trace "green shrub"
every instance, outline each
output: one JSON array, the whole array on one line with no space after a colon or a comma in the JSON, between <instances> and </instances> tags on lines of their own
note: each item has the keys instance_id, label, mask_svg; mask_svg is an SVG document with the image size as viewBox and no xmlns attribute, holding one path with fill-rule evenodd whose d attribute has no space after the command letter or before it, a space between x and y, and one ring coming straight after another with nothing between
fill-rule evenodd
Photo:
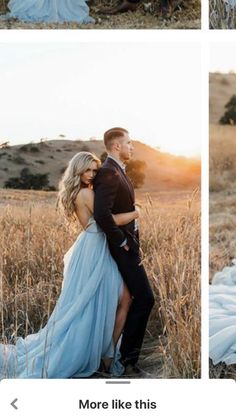
<instances>
[{"instance_id":1,"label":"green shrub","mask_svg":"<svg viewBox=\"0 0 236 419\"><path fill-rule=\"evenodd\" d=\"M20 177L12 177L7 180L4 185L5 188L22 189L28 189L41 190L46 188L50 188L48 176L49 175L48 173L40 174L32 174L27 167L21 170Z\"/></svg>"},{"instance_id":2,"label":"green shrub","mask_svg":"<svg viewBox=\"0 0 236 419\"><path fill-rule=\"evenodd\" d=\"M230 99L226 104L225 106L226 110L223 116L219 119L220 124L225 125L234 125L236 122L236 95L232 95Z\"/></svg>"},{"instance_id":3,"label":"green shrub","mask_svg":"<svg viewBox=\"0 0 236 419\"><path fill-rule=\"evenodd\" d=\"M18 155L19 156L14 156L12 159L13 162L20 165L25 164L26 164L26 162L24 158Z\"/></svg>"},{"instance_id":4,"label":"green shrub","mask_svg":"<svg viewBox=\"0 0 236 419\"><path fill-rule=\"evenodd\" d=\"M39 152L40 151L38 147L36 146L31 146L30 148L30 152Z\"/></svg>"}]
</instances>

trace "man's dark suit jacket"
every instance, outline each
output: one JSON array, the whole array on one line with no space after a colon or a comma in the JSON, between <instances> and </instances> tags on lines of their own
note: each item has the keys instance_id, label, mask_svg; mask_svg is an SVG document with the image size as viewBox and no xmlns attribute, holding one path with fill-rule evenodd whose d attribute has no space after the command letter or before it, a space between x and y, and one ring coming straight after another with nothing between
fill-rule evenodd
<instances>
[{"instance_id":1,"label":"man's dark suit jacket","mask_svg":"<svg viewBox=\"0 0 236 419\"><path fill-rule=\"evenodd\" d=\"M110 246L121 246L123 242L127 239L127 245L136 252L138 251L139 247L137 234L134 231L134 220L125 226L117 226L114 221L112 214L124 213L134 211L135 207L134 206L135 199L134 194L134 189L132 184L118 163L112 159L108 157L98 172L94 180L94 189L95 193L94 208L94 217L96 221L105 233L107 237Z\"/></svg>"}]
</instances>

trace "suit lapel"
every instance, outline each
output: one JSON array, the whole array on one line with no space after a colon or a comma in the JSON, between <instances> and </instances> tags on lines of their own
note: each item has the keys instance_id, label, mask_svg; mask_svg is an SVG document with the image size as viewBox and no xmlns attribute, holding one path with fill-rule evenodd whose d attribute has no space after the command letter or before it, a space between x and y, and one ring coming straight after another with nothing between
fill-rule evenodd
<instances>
[{"instance_id":1,"label":"suit lapel","mask_svg":"<svg viewBox=\"0 0 236 419\"><path fill-rule=\"evenodd\" d=\"M132 183L129 177L124 173L123 172L126 182L127 180L128 185L130 189L133 200L135 200L134 197L134 188Z\"/></svg>"},{"instance_id":2,"label":"suit lapel","mask_svg":"<svg viewBox=\"0 0 236 419\"><path fill-rule=\"evenodd\" d=\"M133 186L130 180L124 172L122 170L122 174L123 178L125 181L128 187L133 201L134 201L134 191Z\"/></svg>"},{"instance_id":3,"label":"suit lapel","mask_svg":"<svg viewBox=\"0 0 236 419\"><path fill-rule=\"evenodd\" d=\"M107 160L108 163L113 165L118 169L120 174L123 181L127 187L130 193L131 198L134 203L134 190L133 186L131 182L125 173L119 165L117 162L112 159L108 157Z\"/></svg>"}]
</instances>

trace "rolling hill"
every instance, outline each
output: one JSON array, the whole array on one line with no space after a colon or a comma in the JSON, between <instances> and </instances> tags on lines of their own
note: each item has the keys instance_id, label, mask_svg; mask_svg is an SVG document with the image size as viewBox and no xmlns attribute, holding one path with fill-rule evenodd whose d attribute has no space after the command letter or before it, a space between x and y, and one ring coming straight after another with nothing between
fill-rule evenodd
<instances>
[{"instance_id":1,"label":"rolling hill","mask_svg":"<svg viewBox=\"0 0 236 419\"><path fill-rule=\"evenodd\" d=\"M80 140L74 141L65 139L57 140L59 139L33 143L10 146L6 148L0 149L0 188L4 187L5 181L12 177L18 177L22 169L26 167L33 173L49 173L50 185L57 187L60 178L68 162L74 154L82 150L91 151L100 157L105 149L102 141L96 140L84 141ZM144 160L147 164L145 176L145 183L142 189L147 190L188 189L193 189L200 184L200 161L197 159L190 159L183 157L178 157L167 153L163 153L139 141L135 141L134 146L135 150L133 159Z\"/></svg>"}]
</instances>

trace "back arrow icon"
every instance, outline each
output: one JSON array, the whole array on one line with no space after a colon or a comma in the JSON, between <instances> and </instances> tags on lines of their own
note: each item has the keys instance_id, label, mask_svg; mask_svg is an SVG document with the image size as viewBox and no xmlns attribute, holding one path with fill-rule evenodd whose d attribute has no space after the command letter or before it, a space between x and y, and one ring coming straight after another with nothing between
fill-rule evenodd
<instances>
[{"instance_id":1,"label":"back arrow icon","mask_svg":"<svg viewBox=\"0 0 236 419\"><path fill-rule=\"evenodd\" d=\"M19 400L17 398L15 399L10 403L13 408L17 410L19 408L14 404Z\"/></svg>"}]
</instances>

